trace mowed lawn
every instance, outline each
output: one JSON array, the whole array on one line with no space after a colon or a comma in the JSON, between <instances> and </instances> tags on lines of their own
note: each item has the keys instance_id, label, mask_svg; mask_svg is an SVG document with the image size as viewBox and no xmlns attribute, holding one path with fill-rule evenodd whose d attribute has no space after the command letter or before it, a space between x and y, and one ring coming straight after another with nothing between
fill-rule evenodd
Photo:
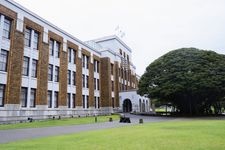
<instances>
[{"instance_id":1,"label":"mowed lawn","mask_svg":"<svg viewBox=\"0 0 225 150\"><path fill-rule=\"evenodd\" d=\"M38 121L22 123L10 124L1 124L0 126L0 130L14 129L25 128L35 128L42 127L59 126L73 125L88 124L95 123L95 117L82 117L78 118L71 118L63 119L57 120L59 119L51 120L53 119L49 120ZM97 122L105 122L109 121L109 118L112 118L114 120L119 120L119 115L111 115L107 116L97 116Z\"/></svg>"},{"instance_id":2,"label":"mowed lawn","mask_svg":"<svg viewBox=\"0 0 225 150\"><path fill-rule=\"evenodd\" d=\"M117 128L94 131L82 132L82 133L66 135L36 139L21 141L10 143L0 145L1 150L7 149L11 149L22 150L26 149L33 150L31 149L46 150L52 149L57 150L63 150L67 149L72 150L78 150L82 149L89 150L225 150L225 120L193 120L185 121L173 121L154 123L147 123L140 125L136 125L128 126Z\"/></svg>"}]
</instances>

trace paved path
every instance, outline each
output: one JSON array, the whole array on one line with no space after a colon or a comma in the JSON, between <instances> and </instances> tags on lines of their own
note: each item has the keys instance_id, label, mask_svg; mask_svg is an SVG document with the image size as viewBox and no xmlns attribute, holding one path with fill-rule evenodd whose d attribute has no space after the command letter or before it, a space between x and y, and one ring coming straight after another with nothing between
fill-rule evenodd
<instances>
[{"instance_id":1,"label":"paved path","mask_svg":"<svg viewBox=\"0 0 225 150\"><path fill-rule=\"evenodd\" d=\"M0 130L0 143L4 143L21 140L34 138L50 136L62 135L66 134L77 133L85 131L98 130L102 129L119 127L124 126L137 124L139 123L139 119L142 118L144 120L144 124L146 122L155 122L166 121L176 119L174 118L155 117L143 116L139 116L127 114L125 114L126 117L130 117L131 119L131 123L119 123L119 121L108 122L91 124L80 125L64 126L50 127L34 128L20 129L4 130Z\"/></svg>"}]
</instances>

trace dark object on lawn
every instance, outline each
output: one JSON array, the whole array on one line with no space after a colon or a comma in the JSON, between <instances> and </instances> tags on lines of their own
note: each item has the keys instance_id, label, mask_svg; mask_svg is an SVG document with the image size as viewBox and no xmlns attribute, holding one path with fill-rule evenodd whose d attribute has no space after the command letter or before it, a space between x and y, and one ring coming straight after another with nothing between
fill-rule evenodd
<instances>
[{"instance_id":1,"label":"dark object on lawn","mask_svg":"<svg viewBox=\"0 0 225 150\"><path fill-rule=\"evenodd\" d=\"M95 117L95 122L97 122L97 117Z\"/></svg>"},{"instance_id":2,"label":"dark object on lawn","mask_svg":"<svg viewBox=\"0 0 225 150\"><path fill-rule=\"evenodd\" d=\"M139 124L143 124L143 122L144 124L143 119L139 119Z\"/></svg>"},{"instance_id":3,"label":"dark object on lawn","mask_svg":"<svg viewBox=\"0 0 225 150\"><path fill-rule=\"evenodd\" d=\"M33 118L29 117L28 116L28 121L31 122L33 122Z\"/></svg>"},{"instance_id":4,"label":"dark object on lawn","mask_svg":"<svg viewBox=\"0 0 225 150\"><path fill-rule=\"evenodd\" d=\"M111 116L109 119L109 122L113 122L113 120Z\"/></svg>"},{"instance_id":5,"label":"dark object on lawn","mask_svg":"<svg viewBox=\"0 0 225 150\"><path fill-rule=\"evenodd\" d=\"M130 118L128 117L120 117L120 123L131 123Z\"/></svg>"},{"instance_id":6,"label":"dark object on lawn","mask_svg":"<svg viewBox=\"0 0 225 150\"><path fill-rule=\"evenodd\" d=\"M58 119L59 121L61 118L61 116L59 116Z\"/></svg>"}]
</instances>

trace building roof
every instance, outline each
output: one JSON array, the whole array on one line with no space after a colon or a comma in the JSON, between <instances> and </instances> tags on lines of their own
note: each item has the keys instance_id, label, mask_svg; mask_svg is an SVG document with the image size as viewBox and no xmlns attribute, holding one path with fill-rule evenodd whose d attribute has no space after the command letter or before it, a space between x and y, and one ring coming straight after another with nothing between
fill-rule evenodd
<instances>
[{"instance_id":1,"label":"building roof","mask_svg":"<svg viewBox=\"0 0 225 150\"><path fill-rule=\"evenodd\" d=\"M121 44L130 52L132 52L131 48L124 43L119 37L115 35L110 35L112 36L107 36L100 38L92 40L95 41L97 43L107 41L114 40L115 39L116 40Z\"/></svg>"}]
</instances>

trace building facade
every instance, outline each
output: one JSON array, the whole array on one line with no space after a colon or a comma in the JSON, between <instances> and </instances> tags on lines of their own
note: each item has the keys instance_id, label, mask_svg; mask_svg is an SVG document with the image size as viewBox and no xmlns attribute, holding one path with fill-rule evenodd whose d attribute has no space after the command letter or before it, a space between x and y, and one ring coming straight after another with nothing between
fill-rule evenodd
<instances>
[{"instance_id":1,"label":"building facade","mask_svg":"<svg viewBox=\"0 0 225 150\"><path fill-rule=\"evenodd\" d=\"M0 5L0 99L0 122L18 120L25 120L29 117L36 119L41 119L59 116L66 117L112 113L120 110L120 98L119 94L122 92L136 89L138 81L136 77L135 68L131 61L132 51L127 45L116 36L111 36L85 42L78 39L28 10L27 9L11 0L1 0Z\"/></svg>"}]
</instances>

